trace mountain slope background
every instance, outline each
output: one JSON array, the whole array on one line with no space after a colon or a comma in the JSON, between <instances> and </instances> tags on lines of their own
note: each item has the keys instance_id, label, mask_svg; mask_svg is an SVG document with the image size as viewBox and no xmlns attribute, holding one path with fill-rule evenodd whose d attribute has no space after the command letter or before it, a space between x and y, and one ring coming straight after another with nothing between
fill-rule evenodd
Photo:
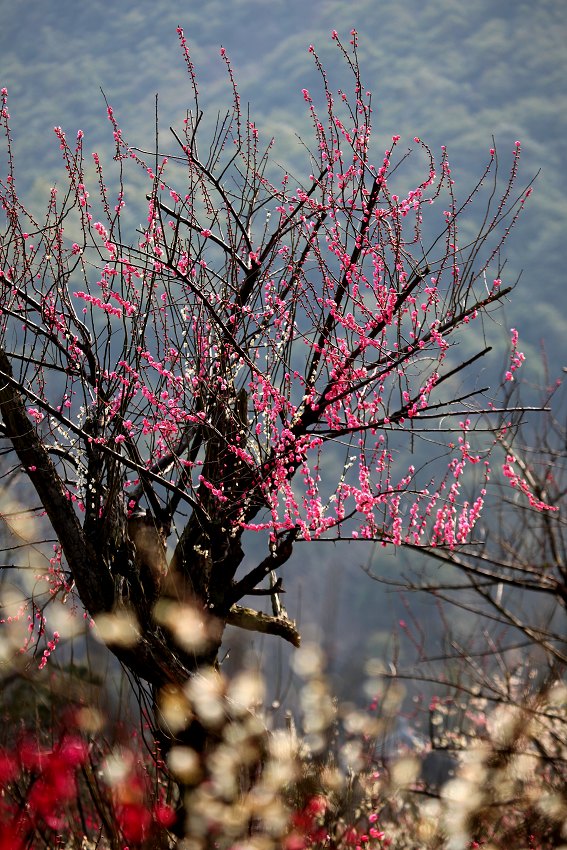
<instances>
[{"instance_id":1,"label":"mountain slope background","mask_svg":"<svg viewBox=\"0 0 567 850\"><path fill-rule=\"evenodd\" d=\"M111 5L101 0L78 3L67 0L4 0L0 36L0 86L8 87L20 189L24 198L37 205L46 198L50 186L65 179L53 127L60 124L72 139L79 128L85 132L85 152L97 151L109 163L114 149L102 89L130 144L150 148L154 139L155 95L158 91L161 138L166 139L169 124L179 125L190 102L190 89L175 30L183 26L198 74L203 105L211 122L232 100L220 46L225 47L234 67L243 103L250 103L251 113L265 141L276 136L274 158L301 173L301 151L296 134L310 141L310 124L300 89L309 88L318 99L319 80L307 48L314 43L335 89L347 78L329 34L335 28L346 43L353 26L360 34L359 56L365 83L373 91L376 159L395 133L402 136L402 150L418 134L438 156L442 144L447 145L461 199L480 175L494 137L505 177L516 138L522 141L521 187L540 170L534 193L507 247L506 283L522 275L512 299L500 316L502 327L495 332L504 349L510 327L517 327L528 359L526 374L537 376L543 342L553 375L567 362L567 280L567 4L562 0L398 0L394 3L381 0L325 0L309 3L302 0L210 0L201 3L127 0ZM342 550L311 546L290 564L290 614L300 604L303 617L336 624L327 630L327 649L341 659L339 667L364 645L369 651L380 652L404 610L403 600L394 601L358 572L370 554L360 546ZM376 571L398 570L398 560L380 555L373 566ZM314 595L308 561L321 591ZM436 613L423 608L425 623ZM352 640L343 637L356 622Z\"/></svg>"},{"instance_id":2,"label":"mountain slope background","mask_svg":"<svg viewBox=\"0 0 567 850\"><path fill-rule=\"evenodd\" d=\"M0 39L0 80L9 90L20 176L35 195L61 177L58 147L51 128L59 124L72 136L79 127L86 133L85 151L98 150L110 160L112 145L101 87L115 111L128 141L141 147L153 143L155 92L159 92L161 134L171 124L179 123L190 100L189 86L177 41L176 26L183 25L197 69L203 101L211 116L231 102L226 73L218 48L223 44L235 68L243 103L247 102L264 138L277 137L276 158L290 163L298 153L295 131L309 140L309 124L300 89L320 90L308 46L314 43L336 86L347 78L329 34L335 28L346 41L353 26L360 33L360 58L365 81L374 93L375 144L378 153L395 132L406 145L418 134L438 153L441 144L447 144L460 193L472 185L486 159L494 135L504 171L515 140L520 139L523 147L522 178L525 183L541 168L533 199L508 248L508 279L513 280L522 271L522 281L506 313L507 324L515 323L534 354L544 338L551 361L565 359L565 279L567 231L567 8L563 0L539 0L535 2L438 0L399 0L395 3L361 0L347 3L330 0L309 4L295 0L230 0L209 0L197 9L189 3L120 2L111 9L104 0L86 3L29 1L5 4Z\"/></svg>"}]
</instances>

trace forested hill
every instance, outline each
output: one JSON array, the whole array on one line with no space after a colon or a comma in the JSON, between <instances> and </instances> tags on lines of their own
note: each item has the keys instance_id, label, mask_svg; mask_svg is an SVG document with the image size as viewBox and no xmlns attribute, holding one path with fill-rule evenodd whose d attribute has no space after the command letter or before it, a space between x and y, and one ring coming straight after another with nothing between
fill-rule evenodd
<instances>
[{"instance_id":1,"label":"forested hill","mask_svg":"<svg viewBox=\"0 0 567 850\"><path fill-rule=\"evenodd\" d=\"M419 135L439 157L441 145L447 145L459 199L463 200L482 172L494 140L500 156L501 178L505 183L516 139L522 140L522 157L518 191L541 169L532 198L506 247L505 284L512 283L523 272L517 289L492 331L504 346L510 326L518 328L528 370L536 371L541 363L540 345L543 340L553 377L567 364L567 294L567 0L316 0L211 0L175 2L148 0L86 0L4 0L0 30L0 87L8 87L19 191L27 204L45 204L51 185L64 183L64 170L53 126L62 126L72 140L79 128L85 132L85 152L99 151L103 162L110 163L114 150L104 97L109 101L129 143L151 149L155 138L155 95L159 92L160 147L167 151L169 124L179 125L192 98L175 28L183 26L196 68L205 123L231 105L230 83L218 48L225 48L234 68L243 104L250 102L251 114L265 142L275 136L274 158L305 179L305 155L296 135L311 140L310 116L301 92L306 87L321 104L321 84L308 48L313 43L327 69L332 89L346 85L347 75L330 33L336 29L347 43L352 27L358 29L363 80L373 92L376 161L398 133L402 152ZM303 625L312 618L325 624L324 645L348 687L354 691L361 672L352 659L385 653L394 623L406 615L400 596L387 595L359 571L366 563L383 577L402 574L402 555L390 552L372 555L362 543L340 550L322 544L304 549L285 571L288 610ZM429 599L417 616L437 636L438 612ZM146 186L138 182L141 211ZM498 369L504 355L496 355L491 368ZM308 572L309 593L300 586Z\"/></svg>"},{"instance_id":2,"label":"forested hill","mask_svg":"<svg viewBox=\"0 0 567 850\"><path fill-rule=\"evenodd\" d=\"M161 128L178 123L189 100L187 79L177 42L176 26L183 25L199 75L203 103L214 113L230 102L225 68L219 57L219 45L224 45L235 67L243 102L249 101L255 121L266 137L277 136L277 157L292 164L297 154L295 130L309 137L309 124L300 89L317 87L309 43L314 44L329 69L331 85L341 85L341 69L329 34L334 28L345 38L353 26L359 31L361 63L367 84L373 89L378 153L395 132L408 144L418 134L436 150L447 143L458 185L470 188L485 159L494 134L505 172L515 139L522 140L524 183L540 168L536 191L508 249L507 282L523 271L520 286L502 321L518 327L526 349L537 357L541 339L545 341L550 362L567 361L565 303L567 195L567 4L562 0L473 0L399 1L393 4L374 0L305 2L301 0L211 0L198 4L125 0L112 6L102 0L87 2L30 0L5 4L0 35L0 83L9 90L21 185L38 195L61 176L58 147L51 128L59 124L72 135L79 127L86 132L86 151L97 149L110 158L112 147L101 87L112 105L129 140L142 146L153 141L155 93L159 91Z\"/></svg>"}]
</instances>

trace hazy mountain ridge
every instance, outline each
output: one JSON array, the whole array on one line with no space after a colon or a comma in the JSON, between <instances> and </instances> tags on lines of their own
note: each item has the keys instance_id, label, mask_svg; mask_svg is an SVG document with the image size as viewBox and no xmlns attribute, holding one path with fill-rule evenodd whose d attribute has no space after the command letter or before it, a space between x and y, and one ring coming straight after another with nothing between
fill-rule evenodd
<instances>
[{"instance_id":1,"label":"hazy mountain ridge","mask_svg":"<svg viewBox=\"0 0 567 850\"><path fill-rule=\"evenodd\" d=\"M21 184L38 188L61 178L58 147L50 129L58 123L72 136L79 127L86 132L86 149L111 154L111 138L100 87L116 111L128 139L143 146L153 141L154 92L159 91L162 138L170 122L178 123L189 100L189 86L177 42L176 25L183 25L195 60L204 105L215 112L231 102L225 73L218 46L224 44L236 69L243 102L250 101L252 114L267 138L273 133L279 138L275 154L287 163L297 161L295 131L309 139L309 122L300 91L304 86L318 93L318 81L307 46L314 42L334 84L344 83L346 74L329 34L334 27L346 41L352 25L359 29L361 66L374 95L377 155L394 132L409 142L418 133L436 150L447 143L459 186L470 186L480 171L494 134L505 170L515 138L522 139L524 183L541 167L536 191L508 251L508 272L510 281L523 269L524 278L507 313L534 351L544 337L552 360L564 359L566 322L559 309L565 299L566 152L567 88L563 82L567 65L567 8L561 0L541 0L537 3L442 0L427 4L414 0L388 4L367 0L346 4L333 0L311 5L295 0L275 2L210 0L201 13L147 1L122 3L110 12L103 0L77 5L66 0L51 5L36 0L12 5L3 17L1 83L9 88Z\"/></svg>"},{"instance_id":2,"label":"hazy mountain ridge","mask_svg":"<svg viewBox=\"0 0 567 850\"><path fill-rule=\"evenodd\" d=\"M184 26L196 66L203 103L213 114L231 104L231 94L218 45L225 45L234 65L243 103L247 102L265 140L276 134L275 157L285 163L300 163L295 132L310 140L310 121L300 90L308 87L320 103L320 86L307 45L314 43L336 87L347 77L329 33L335 28L347 42L351 26L359 29L361 66L374 95L377 160L394 133L400 133L405 147L417 133L438 153L441 144L448 145L460 196L474 184L487 158L494 133L505 178L516 138L523 140L522 186L541 168L535 192L508 246L507 281L524 271L520 286L500 319L505 328L519 327L523 348L537 364L540 340L544 338L554 372L567 363L565 293L567 197L567 86L567 4L562 0L540 0L536 3L483 0L398 0L397 4L365 0L325 0L314 5L298 0L208 0L198 12L172 4L127 0L111 8L102 0L81 3L14 2L4 10L0 44L0 86L8 86L20 185L24 195L45 195L50 185L65 178L52 126L63 125L71 139L79 127L86 132L85 151L100 150L104 161L112 158L113 146L101 86L114 108L128 140L143 147L154 139L154 94L159 91L161 133L165 148L168 124L180 124L191 93L177 40L176 25ZM286 578L303 574L306 563L321 574L314 584L323 587L337 564L351 563L334 600L338 611L336 635L356 621L355 641L376 647L389 634L397 603L389 602L362 576L354 582L357 565L366 561L368 550L358 545L338 553L334 547L299 549L300 556L286 568ZM289 612L306 619L311 601L289 592ZM377 552L381 571L396 570L402 560ZM322 621L327 601L320 601ZM143 185L137 175L132 185Z\"/></svg>"}]
</instances>

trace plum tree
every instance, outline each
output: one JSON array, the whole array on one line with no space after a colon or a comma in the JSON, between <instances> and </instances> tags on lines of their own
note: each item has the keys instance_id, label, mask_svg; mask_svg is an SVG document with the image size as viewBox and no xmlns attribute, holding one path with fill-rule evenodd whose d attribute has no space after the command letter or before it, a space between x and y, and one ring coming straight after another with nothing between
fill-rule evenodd
<instances>
[{"instance_id":1,"label":"plum tree","mask_svg":"<svg viewBox=\"0 0 567 850\"><path fill-rule=\"evenodd\" d=\"M410 150L398 155L402 140L394 134L386 152L372 152L372 97L361 80L355 31L347 47L332 33L353 88L333 94L317 52L310 48L322 82L322 105L305 89L302 96L314 130L308 171L302 183L272 161L270 142L262 148L260 130L243 111L230 60L222 50L232 88L232 104L205 140L196 76L184 34L178 31L194 102L168 142L147 153L128 144L109 105L118 174L115 192L107 187L100 155L93 153L93 189L81 130L72 144L60 127L54 128L66 171L65 182L51 190L43 219L31 213L19 197L5 88L1 95L7 157L0 193L4 222L0 242L0 412L3 443L16 459L10 473L31 484L58 542L47 571L51 597L76 593L121 663L159 692L215 664L226 623L276 634L298 645L300 634L280 602L281 570L297 546L313 540L370 540L393 546L426 546L451 551L468 540L482 509L492 450L497 443L498 398L489 387L461 388L461 376L491 350L483 341L482 322L513 288L504 283L499 252L532 189L515 192L521 144L514 145L508 179L500 186L494 148L476 185L459 202L446 149L437 164L430 148L416 136L411 145L423 178L401 190ZM128 239L129 167L140 168L147 181L147 220ZM250 532L262 539L266 556L244 569L245 541ZM246 596L269 596L271 615L240 605ZM469 214L480 218L472 237L459 237ZM522 360L515 333L509 379ZM109 614L127 625L121 632L104 628ZM460 497L468 477L477 489L472 501ZM480 428L481 417L493 417L495 424Z\"/></svg>"}]
</instances>

